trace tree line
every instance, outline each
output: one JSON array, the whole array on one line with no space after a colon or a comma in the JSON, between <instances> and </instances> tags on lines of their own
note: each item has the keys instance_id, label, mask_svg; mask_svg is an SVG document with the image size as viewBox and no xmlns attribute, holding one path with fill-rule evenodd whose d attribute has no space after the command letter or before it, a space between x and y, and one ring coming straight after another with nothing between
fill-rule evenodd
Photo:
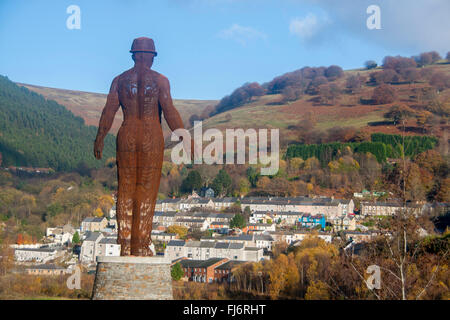
<instances>
[{"instance_id":1,"label":"tree line","mask_svg":"<svg viewBox=\"0 0 450 320\"><path fill-rule=\"evenodd\" d=\"M12 166L24 166L29 167L52 168L57 171L70 171L76 169L80 166L97 167L102 165L105 161L97 161L93 156L92 150L97 128L93 126L86 126L82 118L78 117L61 105L51 100L47 100L42 96L12 82L6 77L0 76L0 152L2 156L2 163L3 167ZM114 155L115 147L115 137L109 134L105 139L104 160Z\"/></svg>"}]
</instances>

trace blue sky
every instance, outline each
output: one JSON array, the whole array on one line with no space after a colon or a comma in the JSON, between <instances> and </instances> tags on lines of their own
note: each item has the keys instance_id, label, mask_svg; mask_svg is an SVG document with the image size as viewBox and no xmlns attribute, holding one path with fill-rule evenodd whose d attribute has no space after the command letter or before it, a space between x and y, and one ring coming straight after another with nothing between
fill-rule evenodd
<instances>
[{"instance_id":1,"label":"blue sky","mask_svg":"<svg viewBox=\"0 0 450 320\"><path fill-rule=\"evenodd\" d=\"M113 78L133 65L129 51L133 38L145 35L154 39L158 53L153 69L167 76L171 82L173 98L219 99L244 83L251 81L266 82L279 75L306 66L327 66L336 64L348 69L361 67L366 60L372 59L380 62L384 56L397 54L411 56L423 51L438 50L442 55L450 50L450 20L447 16L450 11L450 1L446 0L200 0L115 1L111 0L95 1L73 0L0 0L0 73L14 81L44 86L106 93ZM368 30L366 26L367 8L371 3L381 7L381 30ZM81 8L81 30L70 30L66 27L67 9L72 4Z\"/></svg>"}]
</instances>

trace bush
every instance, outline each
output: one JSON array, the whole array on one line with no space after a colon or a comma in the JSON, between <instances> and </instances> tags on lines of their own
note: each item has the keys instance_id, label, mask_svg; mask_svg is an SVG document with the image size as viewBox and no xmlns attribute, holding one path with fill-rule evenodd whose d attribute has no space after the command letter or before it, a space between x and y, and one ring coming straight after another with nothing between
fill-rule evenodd
<instances>
[{"instance_id":1,"label":"bush","mask_svg":"<svg viewBox=\"0 0 450 320\"><path fill-rule=\"evenodd\" d=\"M396 99L396 93L395 89L391 86L386 84L383 84L374 89L373 95L372 98L375 104L388 104L394 102Z\"/></svg>"},{"instance_id":2,"label":"bush","mask_svg":"<svg viewBox=\"0 0 450 320\"><path fill-rule=\"evenodd\" d=\"M378 65L375 61L371 60L365 62L365 66L368 70L376 68Z\"/></svg>"},{"instance_id":3,"label":"bush","mask_svg":"<svg viewBox=\"0 0 450 320\"><path fill-rule=\"evenodd\" d=\"M325 70L325 77L327 77L329 79L336 79L342 77L344 74L344 72L342 68L338 66L334 65L332 65Z\"/></svg>"}]
</instances>

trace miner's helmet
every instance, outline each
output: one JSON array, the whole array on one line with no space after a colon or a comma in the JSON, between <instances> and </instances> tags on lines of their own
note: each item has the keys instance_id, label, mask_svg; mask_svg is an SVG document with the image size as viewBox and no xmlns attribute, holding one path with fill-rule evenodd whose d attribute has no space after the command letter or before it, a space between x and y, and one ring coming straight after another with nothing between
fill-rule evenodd
<instances>
[{"instance_id":1,"label":"miner's helmet","mask_svg":"<svg viewBox=\"0 0 450 320\"><path fill-rule=\"evenodd\" d=\"M155 50L155 45L153 40L149 38L145 37L142 37L134 39L130 52L132 53L137 52L149 52L154 54L154 56L157 56L157 52Z\"/></svg>"}]
</instances>

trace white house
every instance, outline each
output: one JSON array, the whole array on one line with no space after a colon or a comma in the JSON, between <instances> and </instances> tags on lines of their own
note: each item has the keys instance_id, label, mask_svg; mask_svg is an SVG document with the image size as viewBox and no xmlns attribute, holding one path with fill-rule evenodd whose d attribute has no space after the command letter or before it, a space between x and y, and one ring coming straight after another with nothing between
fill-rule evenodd
<instances>
[{"instance_id":1,"label":"white house","mask_svg":"<svg viewBox=\"0 0 450 320\"><path fill-rule=\"evenodd\" d=\"M16 248L14 251L15 260L19 262L32 262L45 263L51 260L53 260L62 255L64 251L59 247L43 247L39 248Z\"/></svg>"},{"instance_id":2,"label":"white house","mask_svg":"<svg viewBox=\"0 0 450 320\"><path fill-rule=\"evenodd\" d=\"M255 247L246 247L243 242L239 243L215 241L189 241L175 240L169 242L166 247L165 254L171 261L184 257L186 258L200 260L207 260L211 258L227 258L231 260L252 261L260 261L263 257L263 249Z\"/></svg>"},{"instance_id":3,"label":"white house","mask_svg":"<svg viewBox=\"0 0 450 320\"><path fill-rule=\"evenodd\" d=\"M84 240L81 247L80 259L82 263L91 264L89 263L94 263L96 262L96 258L98 255L97 251L99 250L99 246L97 245L104 237L102 233L98 232L89 232L87 236Z\"/></svg>"},{"instance_id":4,"label":"white house","mask_svg":"<svg viewBox=\"0 0 450 320\"><path fill-rule=\"evenodd\" d=\"M95 254L96 254L95 258L99 256L120 256L121 245L117 243L117 239L115 238L104 238L102 239L96 243L97 249L96 247Z\"/></svg>"},{"instance_id":5,"label":"white house","mask_svg":"<svg viewBox=\"0 0 450 320\"><path fill-rule=\"evenodd\" d=\"M75 235L75 230L72 226L68 225L66 225L62 227L48 228L46 230L46 237L51 241L56 244L63 245L71 243L74 233Z\"/></svg>"}]
</instances>

